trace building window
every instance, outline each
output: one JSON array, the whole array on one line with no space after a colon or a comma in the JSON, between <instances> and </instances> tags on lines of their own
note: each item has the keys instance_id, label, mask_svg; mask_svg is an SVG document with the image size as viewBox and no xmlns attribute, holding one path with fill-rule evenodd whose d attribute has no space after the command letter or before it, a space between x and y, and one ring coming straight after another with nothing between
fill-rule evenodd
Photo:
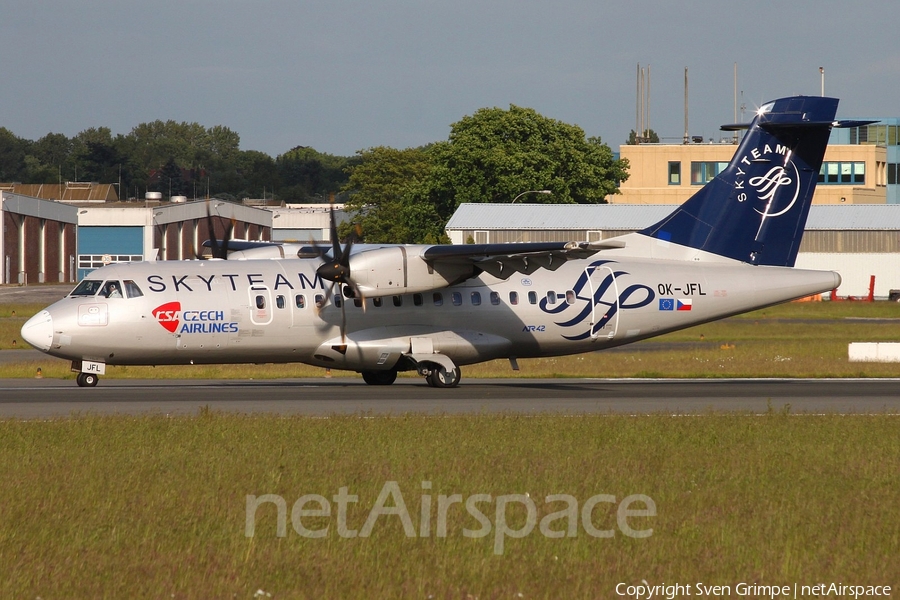
<instances>
[{"instance_id":1,"label":"building window","mask_svg":"<svg viewBox=\"0 0 900 600\"><path fill-rule=\"evenodd\" d=\"M858 185L865 184L866 168L865 162L825 162L822 166L818 178L818 183L828 185Z\"/></svg>"},{"instance_id":2,"label":"building window","mask_svg":"<svg viewBox=\"0 0 900 600\"><path fill-rule=\"evenodd\" d=\"M710 161L706 162L700 161L692 161L691 166L691 185L704 185L712 180L719 174L727 168L728 162L716 162Z\"/></svg>"},{"instance_id":3,"label":"building window","mask_svg":"<svg viewBox=\"0 0 900 600\"><path fill-rule=\"evenodd\" d=\"M897 173L900 168L900 164L894 163L887 163L887 181L888 185L894 185L898 183Z\"/></svg>"},{"instance_id":4,"label":"building window","mask_svg":"<svg viewBox=\"0 0 900 600\"><path fill-rule=\"evenodd\" d=\"M97 269L110 264L133 262L138 262L143 261L143 255L123 255L106 254L102 255L78 255L77 259L78 265L78 269Z\"/></svg>"},{"instance_id":5,"label":"building window","mask_svg":"<svg viewBox=\"0 0 900 600\"><path fill-rule=\"evenodd\" d=\"M670 161L668 164L668 185L681 185L681 161Z\"/></svg>"}]
</instances>

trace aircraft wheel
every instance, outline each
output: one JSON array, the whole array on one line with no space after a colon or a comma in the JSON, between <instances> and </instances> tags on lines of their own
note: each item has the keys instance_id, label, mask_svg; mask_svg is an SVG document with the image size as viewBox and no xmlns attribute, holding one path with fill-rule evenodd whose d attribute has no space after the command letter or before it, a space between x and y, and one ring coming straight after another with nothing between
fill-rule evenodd
<instances>
[{"instance_id":1,"label":"aircraft wheel","mask_svg":"<svg viewBox=\"0 0 900 600\"><path fill-rule=\"evenodd\" d=\"M79 373L76 379L77 384L81 387L94 387L99 383L99 378L97 375L90 373Z\"/></svg>"},{"instance_id":2,"label":"aircraft wheel","mask_svg":"<svg viewBox=\"0 0 900 600\"><path fill-rule=\"evenodd\" d=\"M436 388L450 388L455 387L458 385L461 375L461 370L457 367L451 371L447 371L443 366L437 366L426 379L429 385Z\"/></svg>"},{"instance_id":3,"label":"aircraft wheel","mask_svg":"<svg viewBox=\"0 0 900 600\"><path fill-rule=\"evenodd\" d=\"M392 385L396 379L398 374L396 370L389 370L387 371L365 371L361 372L363 378L366 383L370 385Z\"/></svg>"}]
</instances>

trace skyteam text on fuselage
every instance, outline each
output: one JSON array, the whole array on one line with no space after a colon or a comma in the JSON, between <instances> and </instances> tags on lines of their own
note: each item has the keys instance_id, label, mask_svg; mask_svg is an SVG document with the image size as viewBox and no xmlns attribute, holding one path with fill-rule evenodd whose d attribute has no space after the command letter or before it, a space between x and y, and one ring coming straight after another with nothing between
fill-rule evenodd
<instances>
[{"instance_id":1,"label":"skyteam text on fuselage","mask_svg":"<svg viewBox=\"0 0 900 600\"><path fill-rule=\"evenodd\" d=\"M229 259L132 263L107 266L92 272L70 295L35 315L22 328L23 339L46 353L71 360L80 386L94 386L107 365L300 362L323 367L359 371L368 384L391 384L401 370L416 370L433 387L454 387L460 380L460 366L500 358L523 358L574 354L616 346L835 288L841 283L838 273L793 269L831 127L852 125L835 121L837 99L818 97L788 97L766 104L757 114L727 168L666 218L642 231L599 242L460 245L334 245L327 251L312 246L226 241L216 254Z\"/></svg>"}]
</instances>

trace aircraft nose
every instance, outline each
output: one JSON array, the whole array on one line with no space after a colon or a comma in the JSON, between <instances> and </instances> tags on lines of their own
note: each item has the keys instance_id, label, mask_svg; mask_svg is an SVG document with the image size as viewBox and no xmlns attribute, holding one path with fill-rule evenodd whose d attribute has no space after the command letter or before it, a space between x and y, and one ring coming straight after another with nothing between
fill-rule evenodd
<instances>
[{"instance_id":1,"label":"aircraft nose","mask_svg":"<svg viewBox=\"0 0 900 600\"><path fill-rule=\"evenodd\" d=\"M53 337L53 322L51 314L47 310L43 310L35 315L24 324L21 330L21 335L24 340L37 349L45 352L49 350L51 346Z\"/></svg>"}]
</instances>

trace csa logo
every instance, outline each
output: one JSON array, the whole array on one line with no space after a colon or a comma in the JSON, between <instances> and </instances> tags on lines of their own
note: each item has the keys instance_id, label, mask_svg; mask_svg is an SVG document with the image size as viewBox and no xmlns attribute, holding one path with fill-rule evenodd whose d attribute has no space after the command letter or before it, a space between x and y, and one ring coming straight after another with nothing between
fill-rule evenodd
<instances>
[{"instance_id":1,"label":"csa logo","mask_svg":"<svg viewBox=\"0 0 900 600\"><path fill-rule=\"evenodd\" d=\"M153 310L152 314L157 320L161 326L171 333L175 333L179 325L179 314L182 309L179 301L166 303Z\"/></svg>"}]
</instances>

